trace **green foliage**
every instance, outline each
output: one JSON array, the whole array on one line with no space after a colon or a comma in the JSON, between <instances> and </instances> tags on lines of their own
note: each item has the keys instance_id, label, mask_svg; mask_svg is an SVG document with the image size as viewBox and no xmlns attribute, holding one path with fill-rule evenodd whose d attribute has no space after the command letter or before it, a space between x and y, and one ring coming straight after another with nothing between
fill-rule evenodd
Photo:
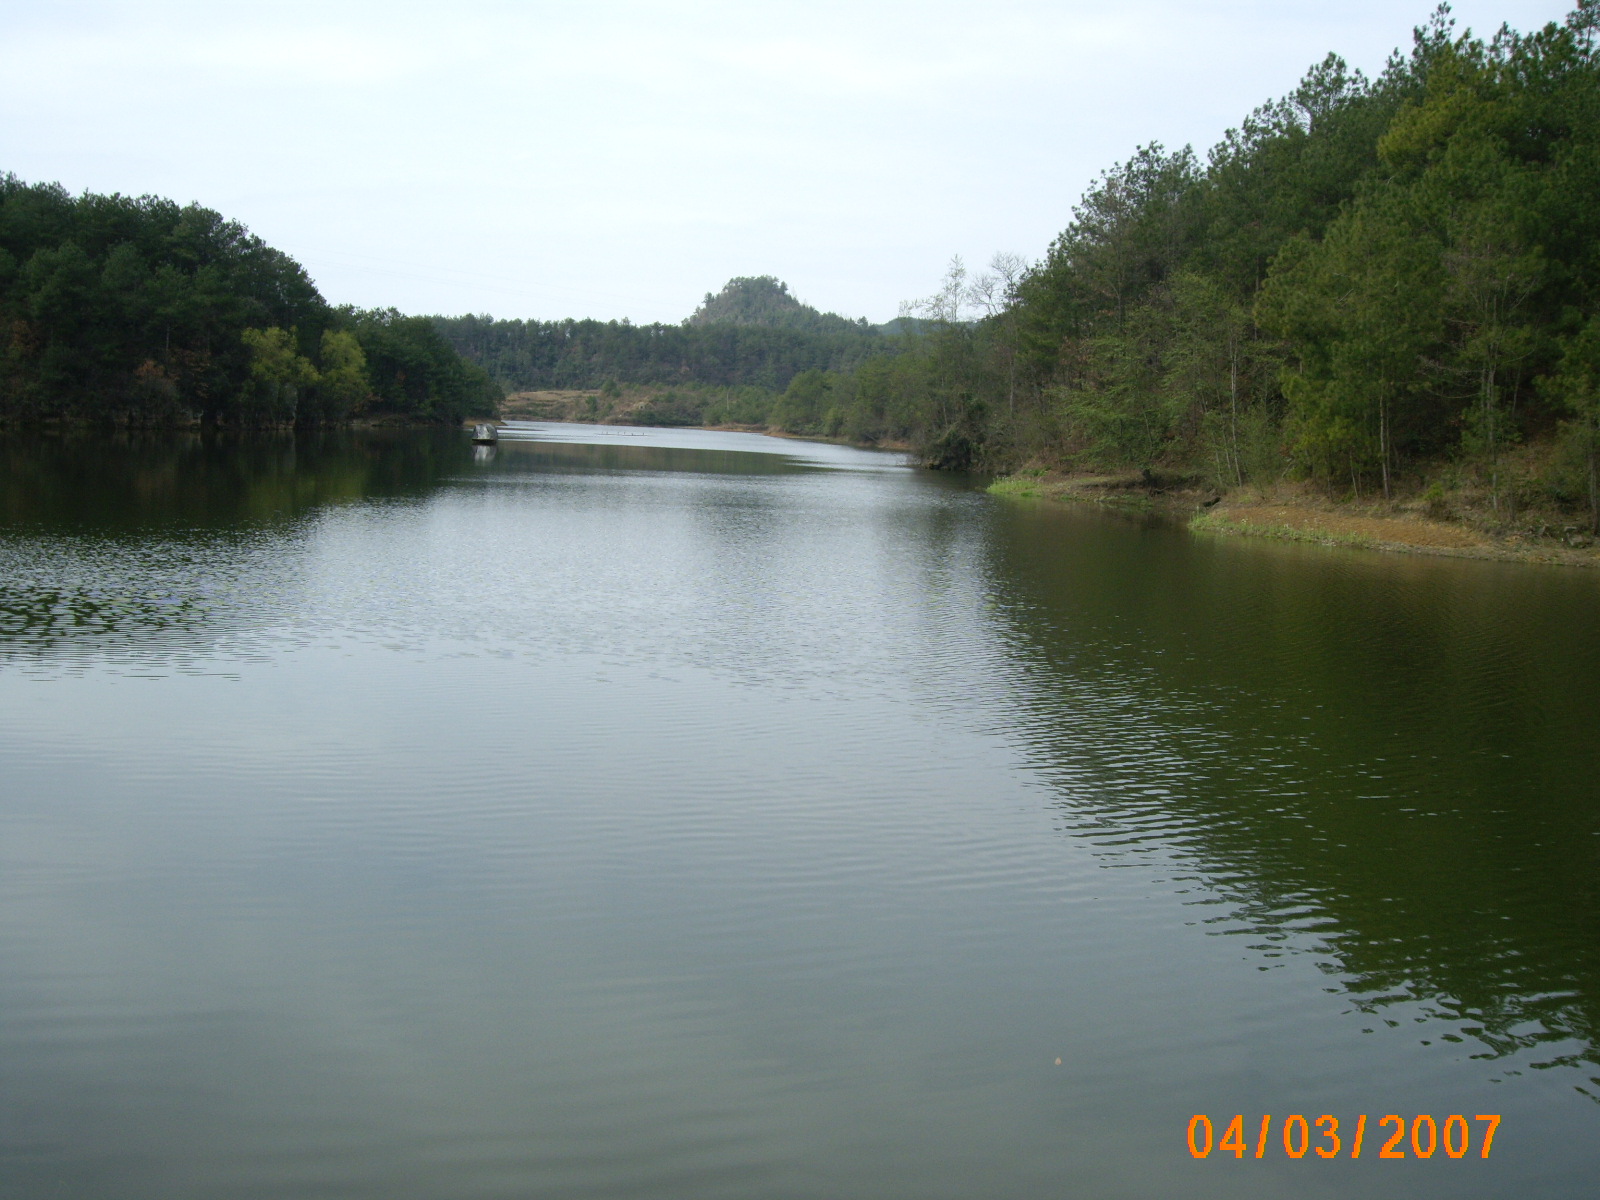
<instances>
[{"instance_id":1,"label":"green foliage","mask_svg":"<svg viewBox=\"0 0 1600 1200\"><path fill-rule=\"evenodd\" d=\"M1583 498L1587 504L1591 531L1600 535L1600 315L1591 315L1575 335L1563 340L1559 369L1546 381L1546 390L1568 415L1563 424L1561 441L1572 479L1567 499Z\"/></svg>"},{"instance_id":2,"label":"green foliage","mask_svg":"<svg viewBox=\"0 0 1600 1200\"><path fill-rule=\"evenodd\" d=\"M786 284L771 276L731 278L718 294L707 293L703 302L685 322L689 326L727 325L790 329L818 333L858 333L870 328L865 320L852 321L834 313L823 313L790 295Z\"/></svg>"},{"instance_id":3,"label":"green foliage","mask_svg":"<svg viewBox=\"0 0 1600 1200\"><path fill-rule=\"evenodd\" d=\"M695 320L677 324L634 325L626 321L571 320L551 321L497 320L487 315L433 318L438 330L458 352L483 368L507 390L580 389L601 388L607 383L757 387L781 392L795 375L808 370L850 370L874 356L894 351L900 340L866 324L833 317L831 322L762 323Z\"/></svg>"},{"instance_id":4,"label":"green foliage","mask_svg":"<svg viewBox=\"0 0 1600 1200\"><path fill-rule=\"evenodd\" d=\"M853 372L836 381L835 390L845 401L840 435L855 441L868 443L908 440L921 425L924 399L929 389L929 354L910 351L894 356L869 359Z\"/></svg>"},{"instance_id":5,"label":"green foliage","mask_svg":"<svg viewBox=\"0 0 1600 1200\"><path fill-rule=\"evenodd\" d=\"M504 392L481 367L461 357L438 330L432 318L400 314L397 310L358 310L340 309L340 316L349 325L366 360L372 390L371 411L406 415L457 423L465 417L496 414Z\"/></svg>"},{"instance_id":6,"label":"green foliage","mask_svg":"<svg viewBox=\"0 0 1600 1200\"><path fill-rule=\"evenodd\" d=\"M1172 395L1161 386L1160 349L1150 343L1153 331L1148 310L1141 308L1135 312L1133 326L1120 333L1107 333L1085 344L1092 357L1092 368L1076 373L1072 383L1058 388L1051 396L1069 447L1086 463L1113 462L1145 465L1156 462L1170 440L1175 417Z\"/></svg>"},{"instance_id":7,"label":"green foliage","mask_svg":"<svg viewBox=\"0 0 1600 1200\"><path fill-rule=\"evenodd\" d=\"M1296 361L1284 367L1281 382L1291 415L1292 444L1300 461L1314 473L1356 479L1375 468L1382 474L1408 453L1436 450L1442 415L1427 388L1428 355L1437 355L1446 332L1442 320L1444 281L1437 239L1408 219L1406 198L1386 188L1371 195L1336 221L1319 244L1298 238L1282 253L1257 301L1257 315L1264 329L1293 345Z\"/></svg>"},{"instance_id":8,"label":"green foliage","mask_svg":"<svg viewBox=\"0 0 1600 1200\"><path fill-rule=\"evenodd\" d=\"M58 185L28 185L9 174L0 177L0 420L71 419L160 424L197 418L248 425L336 421L361 411L373 391L353 314L330 309L299 264L211 210L152 197L69 195ZM457 410L460 393L470 395L479 411L491 411L496 393L483 374L461 361L424 323L432 340L435 379L425 388L386 392L389 412L446 418Z\"/></svg>"},{"instance_id":9,"label":"green foliage","mask_svg":"<svg viewBox=\"0 0 1600 1200\"><path fill-rule=\"evenodd\" d=\"M1200 163L1190 151L1146 145L1095 181L1042 261L1020 272L997 266L974 281L957 260L936 295L906 309L917 330L888 356L824 375L797 377L775 417L789 429L910 439L933 465L1003 467L1034 459L1091 468L1165 467L1203 475L1219 488L1270 483L1289 471L1383 493L1420 464L1454 461L1506 513L1537 493L1590 496L1591 518L1600 521L1597 487L1528 476L1533 458L1512 452L1522 439L1560 432L1568 476L1590 478L1600 423L1588 355L1600 274L1600 64L1595 57L1600 0L1583 0L1567 19L1526 35L1503 30L1487 41L1457 32L1443 7L1415 34L1412 47L1371 81L1330 55L1290 95L1256 110Z\"/></svg>"},{"instance_id":10,"label":"green foliage","mask_svg":"<svg viewBox=\"0 0 1600 1200\"><path fill-rule=\"evenodd\" d=\"M292 423L296 417L301 392L318 381L319 375L314 365L297 353L295 333L273 327L268 329L245 329L240 336L250 354L248 384L239 407L241 417L247 423L264 425Z\"/></svg>"},{"instance_id":11,"label":"green foliage","mask_svg":"<svg viewBox=\"0 0 1600 1200\"><path fill-rule=\"evenodd\" d=\"M824 416L832 409L833 393L832 381L827 373L819 370L811 370L795 375L769 415L769 423L779 430L795 433L824 433Z\"/></svg>"},{"instance_id":12,"label":"green foliage","mask_svg":"<svg viewBox=\"0 0 1600 1200\"><path fill-rule=\"evenodd\" d=\"M1301 462L1316 475L1348 472L1354 485L1375 471L1387 486L1391 467L1454 450L1480 466L1499 508L1501 455L1527 432L1549 425L1553 416L1535 382L1555 367L1555 337L1573 310L1593 295L1596 224L1572 190L1594 186L1596 69L1592 33L1593 5L1585 4L1567 22L1525 37L1504 31L1491 42L1452 36L1442 18L1420 34L1406 93L1376 142L1377 164L1320 240L1298 237L1277 257L1257 305L1257 316L1293 353L1283 380ZM1546 247L1568 242L1569 258L1559 262ZM1585 235L1575 245L1570 221Z\"/></svg>"},{"instance_id":13,"label":"green foliage","mask_svg":"<svg viewBox=\"0 0 1600 1200\"><path fill-rule=\"evenodd\" d=\"M371 387L366 357L356 336L352 331L328 329L323 333L320 350L321 371L317 397L321 405L321 415L331 420L341 420L365 411L372 399Z\"/></svg>"},{"instance_id":14,"label":"green foliage","mask_svg":"<svg viewBox=\"0 0 1600 1200\"><path fill-rule=\"evenodd\" d=\"M1504 29L1488 40L1459 32L1441 7L1371 80L1329 55L1286 96L1258 108L1204 157L1149 143L1095 180L1040 263L1002 255L976 276L953 260L938 291L883 327L816 311L771 276L735 278L679 325L429 317L329 309L297 265L217 214L149 198L97 197L0 179L0 412L156 420L187 413L240 422L333 421L361 412L447 420L495 410L501 389L601 389L586 415L616 413L627 387L651 393L633 418L667 424L739 424L913 447L933 466L1004 468L1031 461L1200 475L1219 488L1271 483L1290 470L1360 492L1384 491L1420 465L1446 463L1508 513L1541 495L1588 508L1600 525L1600 325L1600 60L1600 0L1582 0L1566 20L1523 35ZM1538 477L1539 450L1516 447L1548 437L1563 447Z\"/></svg>"},{"instance_id":15,"label":"green foliage","mask_svg":"<svg viewBox=\"0 0 1600 1200\"><path fill-rule=\"evenodd\" d=\"M705 422L705 407L702 398L691 392L687 393L672 389L651 397L630 415L630 420L643 425L672 427L677 426L696 426Z\"/></svg>"}]
</instances>

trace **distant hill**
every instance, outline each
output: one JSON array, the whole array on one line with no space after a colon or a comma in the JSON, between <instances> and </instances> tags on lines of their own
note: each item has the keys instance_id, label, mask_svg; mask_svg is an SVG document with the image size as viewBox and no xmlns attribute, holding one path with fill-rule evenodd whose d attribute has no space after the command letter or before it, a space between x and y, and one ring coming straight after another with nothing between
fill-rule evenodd
<instances>
[{"instance_id":1,"label":"distant hill","mask_svg":"<svg viewBox=\"0 0 1600 1200\"><path fill-rule=\"evenodd\" d=\"M866 319L852 320L835 313L824 313L800 301L790 293L786 284L772 275L731 278L718 294L706 293L704 301L687 320L688 325L730 325L785 329L822 333L858 332L870 328Z\"/></svg>"},{"instance_id":2,"label":"distant hill","mask_svg":"<svg viewBox=\"0 0 1600 1200\"><path fill-rule=\"evenodd\" d=\"M497 320L487 314L432 318L437 329L462 356L484 368L501 385L513 392L597 388L605 384L764 388L782 392L796 375L809 371L850 372L869 358L900 353L924 323L904 318L883 327L821 311L796 299L785 284L773 276L731 278L718 294L708 293L692 315L677 324L633 325L626 321L566 320Z\"/></svg>"}]
</instances>

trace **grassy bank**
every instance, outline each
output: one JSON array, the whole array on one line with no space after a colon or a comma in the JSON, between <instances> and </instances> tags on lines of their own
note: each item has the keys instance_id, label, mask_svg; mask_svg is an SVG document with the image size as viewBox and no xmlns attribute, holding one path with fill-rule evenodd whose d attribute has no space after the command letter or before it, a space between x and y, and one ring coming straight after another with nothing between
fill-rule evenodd
<instances>
[{"instance_id":1,"label":"grassy bank","mask_svg":"<svg viewBox=\"0 0 1600 1200\"><path fill-rule=\"evenodd\" d=\"M1122 473L1067 473L1033 468L997 479L986 488L989 494L1014 498L1092 504L1130 511L1192 511L1200 508L1214 496L1187 476L1144 472Z\"/></svg>"},{"instance_id":2,"label":"grassy bank","mask_svg":"<svg viewBox=\"0 0 1600 1200\"><path fill-rule=\"evenodd\" d=\"M987 490L995 496L1056 502L1089 503L1121 509L1168 512L1197 533L1253 537L1392 552L1600 567L1600 553L1582 515L1552 503L1511 505L1503 495L1485 490L1475 479L1457 479L1449 468L1412 480L1386 501L1335 496L1304 483L1281 483L1261 489L1246 487L1220 492L1207 488L1199 478L1146 472L1114 474L1070 473L1033 469L996 480Z\"/></svg>"}]
</instances>

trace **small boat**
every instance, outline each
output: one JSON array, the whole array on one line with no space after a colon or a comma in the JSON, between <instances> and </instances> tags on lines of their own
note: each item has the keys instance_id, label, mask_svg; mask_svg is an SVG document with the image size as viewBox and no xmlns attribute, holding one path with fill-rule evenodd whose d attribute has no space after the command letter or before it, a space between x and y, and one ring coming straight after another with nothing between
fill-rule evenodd
<instances>
[{"instance_id":1,"label":"small boat","mask_svg":"<svg viewBox=\"0 0 1600 1200\"><path fill-rule=\"evenodd\" d=\"M478 423L473 426L472 441L477 444L484 445L495 445L498 440L498 434L495 426L488 423Z\"/></svg>"}]
</instances>

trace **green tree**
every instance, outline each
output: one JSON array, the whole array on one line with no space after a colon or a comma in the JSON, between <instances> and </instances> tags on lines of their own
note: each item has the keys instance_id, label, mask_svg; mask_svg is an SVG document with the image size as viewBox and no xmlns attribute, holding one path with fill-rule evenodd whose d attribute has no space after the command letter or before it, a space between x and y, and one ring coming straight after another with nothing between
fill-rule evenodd
<instances>
[{"instance_id":1,"label":"green tree","mask_svg":"<svg viewBox=\"0 0 1600 1200\"><path fill-rule=\"evenodd\" d=\"M769 419L775 428L794 433L818 433L823 431L825 415L833 405L833 390L832 381L827 373L819 370L809 370L796 375L773 407Z\"/></svg>"},{"instance_id":2,"label":"green tree","mask_svg":"<svg viewBox=\"0 0 1600 1200\"><path fill-rule=\"evenodd\" d=\"M1576 334L1564 341L1559 369L1551 378L1547 386L1567 412L1566 439L1582 463L1583 490L1586 494L1590 532L1600 536L1600 316L1591 315Z\"/></svg>"},{"instance_id":3,"label":"green tree","mask_svg":"<svg viewBox=\"0 0 1600 1200\"><path fill-rule=\"evenodd\" d=\"M347 330L324 330L321 340L318 390L323 417L338 420L363 413L372 397L365 355L355 334Z\"/></svg>"},{"instance_id":4,"label":"green tree","mask_svg":"<svg viewBox=\"0 0 1600 1200\"><path fill-rule=\"evenodd\" d=\"M1164 388L1181 406L1180 422L1199 439L1218 487L1240 486L1250 477L1262 483L1278 469L1271 443L1276 442L1264 399L1276 362L1257 337L1249 308L1231 296L1228 288L1211 276L1187 270L1176 279L1171 290L1173 337L1165 362Z\"/></svg>"},{"instance_id":5,"label":"green tree","mask_svg":"<svg viewBox=\"0 0 1600 1200\"><path fill-rule=\"evenodd\" d=\"M1414 412L1405 404L1422 387L1426 355L1440 342L1440 247L1406 219L1404 194L1385 192L1344 214L1320 244L1299 238L1280 254L1255 310L1263 326L1292 345L1292 361L1282 372L1281 385L1288 401L1296 454L1314 473L1330 478L1346 472L1359 496L1362 474L1377 469L1385 496L1389 495L1392 469L1408 444L1409 427L1397 438L1397 412Z\"/></svg>"},{"instance_id":6,"label":"green tree","mask_svg":"<svg viewBox=\"0 0 1600 1200\"><path fill-rule=\"evenodd\" d=\"M240 336L250 355L249 394L247 401L240 406L242 418L250 424L275 424L293 422L298 412L300 395L318 381L318 372L311 362L297 353L295 332L275 327L264 329L245 329Z\"/></svg>"}]
</instances>

